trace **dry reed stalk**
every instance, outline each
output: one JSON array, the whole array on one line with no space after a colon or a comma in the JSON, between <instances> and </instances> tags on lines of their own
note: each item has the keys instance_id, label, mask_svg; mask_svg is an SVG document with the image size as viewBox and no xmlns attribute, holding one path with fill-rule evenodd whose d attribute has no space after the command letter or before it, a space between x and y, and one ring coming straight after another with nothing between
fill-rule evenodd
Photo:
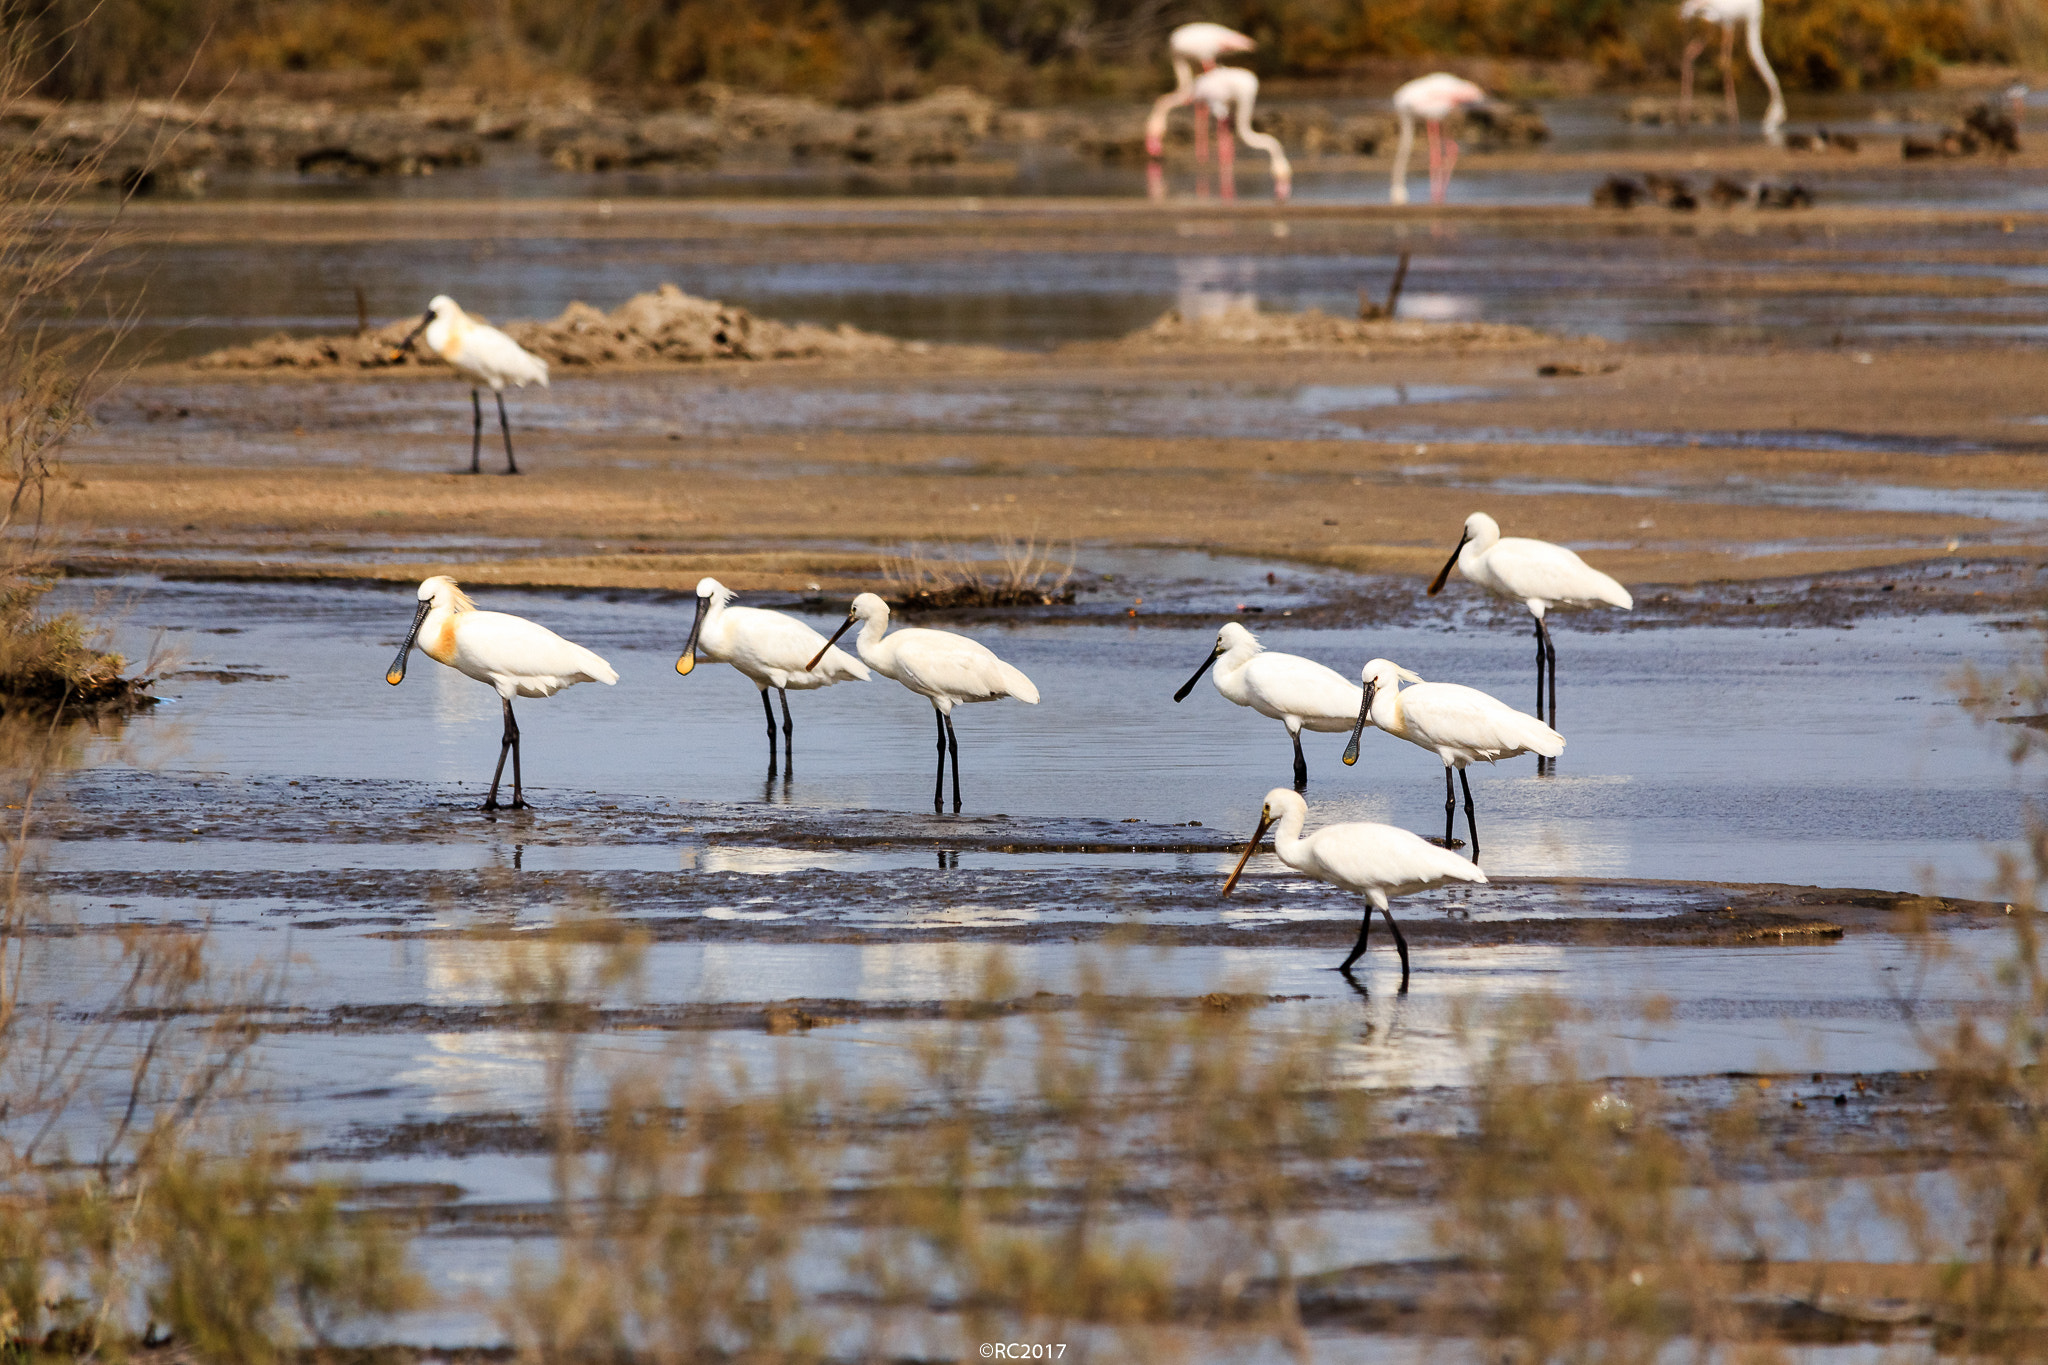
<instances>
[{"instance_id":1,"label":"dry reed stalk","mask_svg":"<svg viewBox=\"0 0 2048 1365\"><path fill-rule=\"evenodd\" d=\"M1062 563L1049 546L1041 548L1035 535L1021 540L1007 535L995 542L996 557L971 557L966 545L943 545L928 551L917 545L883 557L880 565L892 599L902 611L1064 604L1075 600L1071 582L1076 562L1072 545Z\"/></svg>"}]
</instances>

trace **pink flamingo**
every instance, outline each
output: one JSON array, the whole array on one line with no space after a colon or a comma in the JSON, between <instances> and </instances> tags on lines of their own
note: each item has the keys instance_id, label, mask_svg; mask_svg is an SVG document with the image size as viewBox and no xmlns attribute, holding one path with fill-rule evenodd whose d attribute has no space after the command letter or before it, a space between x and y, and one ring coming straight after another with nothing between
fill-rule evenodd
<instances>
[{"instance_id":1,"label":"pink flamingo","mask_svg":"<svg viewBox=\"0 0 2048 1365\"><path fill-rule=\"evenodd\" d=\"M1195 102L1194 89L1197 67L1204 73L1214 70L1222 56L1255 50L1255 41L1246 35L1216 23L1199 22L1180 25L1169 35L1169 55L1177 79L1174 90L1156 99L1146 124L1145 142L1155 183L1160 190L1158 161L1163 155L1165 130L1171 110ZM1195 156L1199 171L1206 172L1208 121L1211 113L1205 106L1197 105L1195 117Z\"/></svg>"},{"instance_id":2,"label":"pink flamingo","mask_svg":"<svg viewBox=\"0 0 2048 1365\"><path fill-rule=\"evenodd\" d=\"M1681 7L1681 22L1703 21L1717 25L1722 29L1721 65L1728 117L1731 128L1739 125L1733 50L1737 26L1745 28L1747 51L1771 97L1761 128L1767 139L1774 143L1780 142L1787 113L1780 85L1765 53L1761 37L1763 0L1685 0ZM1703 36L1689 41L1683 57L1679 117L1681 127L1690 122L1694 64L1708 42Z\"/></svg>"},{"instance_id":3,"label":"pink flamingo","mask_svg":"<svg viewBox=\"0 0 2048 1365\"><path fill-rule=\"evenodd\" d=\"M1415 123L1419 119L1426 124L1429 144L1431 203L1443 204L1458 154L1458 145L1443 134L1443 122L1465 107L1486 102L1489 97L1483 89L1470 81L1447 73L1435 73L1408 82L1397 89L1392 100L1399 122L1399 138L1392 172L1390 202L1400 206L1409 202L1406 184L1407 171L1414 144Z\"/></svg>"},{"instance_id":4,"label":"pink flamingo","mask_svg":"<svg viewBox=\"0 0 2048 1365\"><path fill-rule=\"evenodd\" d=\"M1291 166L1277 137L1255 131L1250 123L1259 85L1257 76L1246 69L1231 67L1214 67L1194 82L1193 95L1199 107L1205 107L1217 122L1217 150L1220 193L1225 200L1233 200L1235 195L1232 113L1234 109L1235 134L1248 145L1264 151L1269 155L1276 201L1286 202L1291 190Z\"/></svg>"}]
</instances>

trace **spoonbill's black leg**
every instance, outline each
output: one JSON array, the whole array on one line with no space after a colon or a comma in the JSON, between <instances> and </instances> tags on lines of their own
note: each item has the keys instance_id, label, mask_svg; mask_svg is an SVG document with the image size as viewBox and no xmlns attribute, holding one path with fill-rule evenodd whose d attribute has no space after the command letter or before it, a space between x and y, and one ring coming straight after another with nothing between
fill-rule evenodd
<instances>
[{"instance_id":1,"label":"spoonbill's black leg","mask_svg":"<svg viewBox=\"0 0 2048 1365\"><path fill-rule=\"evenodd\" d=\"M1292 733L1294 756L1293 786L1297 792L1306 792L1308 784L1308 773L1298 729Z\"/></svg>"},{"instance_id":2,"label":"spoonbill's black leg","mask_svg":"<svg viewBox=\"0 0 2048 1365\"><path fill-rule=\"evenodd\" d=\"M957 814L962 806L957 738L957 734L948 714L944 719L944 726L952 763L954 801L953 810Z\"/></svg>"},{"instance_id":3,"label":"spoonbill's black leg","mask_svg":"<svg viewBox=\"0 0 2048 1365\"><path fill-rule=\"evenodd\" d=\"M514 772L514 791L511 806L516 809L525 807L521 790L518 747L519 733L509 698L501 698L504 725L502 734L500 754L495 768L490 792L482 808L487 811L501 808L497 796L508 752L512 757Z\"/></svg>"},{"instance_id":4,"label":"spoonbill's black leg","mask_svg":"<svg viewBox=\"0 0 2048 1365\"><path fill-rule=\"evenodd\" d=\"M519 474L514 458L512 441L509 430L509 422L501 389L495 392L507 460L507 469L503 472L508 475L515 475Z\"/></svg>"},{"instance_id":5,"label":"spoonbill's black leg","mask_svg":"<svg viewBox=\"0 0 2048 1365\"><path fill-rule=\"evenodd\" d=\"M1443 842L1445 848L1455 848L1454 827L1456 803L1451 769L1448 765L1445 769L1446 787L1445 814L1446 818L1446 831Z\"/></svg>"},{"instance_id":6,"label":"spoonbill's black leg","mask_svg":"<svg viewBox=\"0 0 2048 1365\"><path fill-rule=\"evenodd\" d=\"M767 689L763 688L760 693L763 703L769 749L768 775L773 778L778 772L776 727L773 706Z\"/></svg>"},{"instance_id":7,"label":"spoonbill's black leg","mask_svg":"<svg viewBox=\"0 0 2048 1365\"><path fill-rule=\"evenodd\" d=\"M1476 820L1474 812L1474 804L1469 784L1469 779L1466 769L1461 767L1457 770L1459 782L1463 788L1464 798L1464 808L1471 840L1470 858L1476 865L1480 854L1480 847L1476 829Z\"/></svg>"},{"instance_id":8,"label":"spoonbill's black leg","mask_svg":"<svg viewBox=\"0 0 2048 1365\"><path fill-rule=\"evenodd\" d=\"M1409 954L1405 939L1389 908L1381 910L1395 938L1402 969L1400 993L1405 994L1409 988ZM1370 909L1366 917L1370 919Z\"/></svg>"},{"instance_id":9,"label":"spoonbill's black leg","mask_svg":"<svg viewBox=\"0 0 2048 1365\"><path fill-rule=\"evenodd\" d=\"M1549 689L1547 722L1554 729L1558 729L1558 709L1556 685L1556 676L1558 669L1555 649L1554 638L1548 636L1546 631L1544 641L1548 654L1548 685Z\"/></svg>"},{"instance_id":10,"label":"spoonbill's black leg","mask_svg":"<svg viewBox=\"0 0 2048 1365\"><path fill-rule=\"evenodd\" d=\"M472 463L469 473L480 474L480 448L482 419L479 390L472 387L473 417Z\"/></svg>"},{"instance_id":11,"label":"spoonbill's black leg","mask_svg":"<svg viewBox=\"0 0 2048 1365\"><path fill-rule=\"evenodd\" d=\"M937 772L934 801L934 813L942 813L945 787L945 765L947 749L947 721L945 715L935 707L934 711L937 728Z\"/></svg>"},{"instance_id":12,"label":"spoonbill's black leg","mask_svg":"<svg viewBox=\"0 0 2048 1365\"><path fill-rule=\"evenodd\" d=\"M787 775L793 777L794 761L793 734L793 725L788 706L786 689L778 689L781 704L783 720L782 727L784 744L785 770Z\"/></svg>"},{"instance_id":13,"label":"spoonbill's black leg","mask_svg":"<svg viewBox=\"0 0 2048 1365\"><path fill-rule=\"evenodd\" d=\"M1554 643L1548 633L1542 618L1538 616L1536 623L1539 667L1538 672L1538 719L1557 729L1556 687L1555 682L1556 665ZM1552 761L1538 755L1539 775L1550 772ZM1544 689L1546 673L1548 678L1548 706L1546 711Z\"/></svg>"},{"instance_id":14,"label":"spoonbill's black leg","mask_svg":"<svg viewBox=\"0 0 2048 1365\"><path fill-rule=\"evenodd\" d=\"M1361 923L1360 933L1350 953L1337 969L1341 972L1349 975L1353 964L1367 951L1372 915L1374 907L1368 901Z\"/></svg>"},{"instance_id":15,"label":"spoonbill's black leg","mask_svg":"<svg viewBox=\"0 0 2048 1365\"><path fill-rule=\"evenodd\" d=\"M1541 617L1534 618L1536 647L1536 716L1539 721L1546 719L1544 686L1546 662L1546 651L1544 626Z\"/></svg>"}]
</instances>

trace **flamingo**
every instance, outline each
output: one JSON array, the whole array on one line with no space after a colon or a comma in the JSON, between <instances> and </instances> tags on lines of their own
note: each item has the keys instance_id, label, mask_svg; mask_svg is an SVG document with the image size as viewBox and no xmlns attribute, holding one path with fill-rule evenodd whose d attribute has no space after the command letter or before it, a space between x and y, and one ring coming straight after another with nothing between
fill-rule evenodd
<instances>
[{"instance_id":1,"label":"flamingo","mask_svg":"<svg viewBox=\"0 0 2048 1365\"><path fill-rule=\"evenodd\" d=\"M1550 759L1560 755L1566 745L1562 737L1541 721L1520 712L1482 691L1457 684L1423 681L1417 674L1383 659L1373 659L1362 669L1363 703L1342 761L1348 766L1356 763L1362 731L1368 723L1437 755L1445 768L1446 788L1444 847L1455 847L1452 770L1463 787L1472 863L1479 861L1479 844L1467 766L1476 759L1491 762L1531 752ZM1404 680L1414 685L1402 690L1398 684Z\"/></svg>"},{"instance_id":2,"label":"flamingo","mask_svg":"<svg viewBox=\"0 0 2048 1365\"><path fill-rule=\"evenodd\" d=\"M1274 852L1285 865L1319 880L1363 895L1368 901L1357 940L1338 970L1348 977L1355 961L1366 952L1373 909L1381 911L1393 933L1402 966L1401 993L1409 987L1409 957L1406 942L1390 911L1389 898L1435 888L1450 882L1487 883L1488 877L1471 862L1408 831L1379 823L1361 822L1330 825L1302 838L1307 812L1306 800L1295 791L1276 787L1267 793L1258 825L1221 893L1228 897L1269 827L1274 829Z\"/></svg>"},{"instance_id":3,"label":"flamingo","mask_svg":"<svg viewBox=\"0 0 2048 1365\"><path fill-rule=\"evenodd\" d=\"M1489 97L1481 87L1458 76L1439 72L1409 81L1397 89L1392 99L1400 130L1392 173L1390 203L1403 206L1409 202L1406 184L1407 170L1414 143L1415 122L1421 119L1426 125L1429 144L1431 204L1443 204L1458 154L1457 144L1443 135L1443 122L1467 106L1486 102Z\"/></svg>"},{"instance_id":4,"label":"flamingo","mask_svg":"<svg viewBox=\"0 0 2048 1365\"><path fill-rule=\"evenodd\" d=\"M533 622L509 614L479 611L451 577L439 575L424 579L417 591L418 604L410 630L385 678L392 687L403 682L414 643L432 659L493 687L501 697L503 716L501 748L484 811L500 809L497 796L508 750L512 757L514 780L511 809L526 809L521 786L520 735L511 704L514 697L547 697L575 683L594 681L615 685L619 675L602 657Z\"/></svg>"},{"instance_id":5,"label":"flamingo","mask_svg":"<svg viewBox=\"0 0 2048 1365\"><path fill-rule=\"evenodd\" d=\"M548 362L524 350L506 333L470 317L446 294L433 297L422 319L391 353L392 360L412 348L423 332L430 348L472 382L473 422L472 462L469 473L479 474L482 419L479 385L490 385L496 398L507 459L506 475L518 474L503 395L507 383L522 389L531 382L549 388Z\"/></svg>"},{"instance_id":6,"label":"flamingo","mask_svg":"<svg viewBox=\"0 0 2048 1365\"><path fill-rule=\"evenodd\" d=\"M1148 156L1156 161L1163 156L1165 128L1172 109L1195 102L1193 91L1197 68L1206 73L1225 55L1249 52L1257 47L1253 38L1216 23L1198 22L1177 26L1169 36L1169 55L1176 77L1175 89L1155 100L1146 124L1145 140ZM1208 108L1197 104L1195 119L1195 155L1198 168L1206 165Z\"/></svg>"},{"instance_id":7,"label":"flamingo","mask_svg":"<svg viewBox=\"0 0 2048 1365\"><path fill-rule=\"evenodd\" d=\"M1429 597L1441 592L1454 566L1463 576L1495 595L1524 602L1534 619L1537 642L1537 718L1557 725L1555 648L1545 628L1544 615L1551 606L1584 607L1604 604L1631 611L1633 597L1615 579L1587 565L1575 552L1553 543L1529 538L1501 538L1498 523L1487 514L1476 512L1467 517L1459 543L1428 589ZM1549 678L1548 711L1545 707L1544 682L1547 666Z\"/></svg>"},{"instance_id":8,"label":"flamingo","mask_svg":"<svg viewBox=\"0 0 2048 1365\"><path fill-rule=\"evenodd\" d=\"M1733 50L1737 25L1745 27L1747 52L1770 94L1770 102L1761 126L1766 138L1776 143L1787 116L1780 84L1766 56L1761 37L1763 0L1683 0L1680 10L1681 22L1700 20L1720 26L1722 34L1721 68L1730 127L1740 126ZM1709 41L1702 35L1687 42L1682 63L1679 122L1682 127L1689 122L1692 97L1694 63Z\"/></svg>"},{"instance_id":9,"label":"flamingo","mask_svg":"<svg viewBox=\"0 0 2048 1365\"><path fill-rule=\"evenodd\" d=\"M931 701L938 725L938 767L934 811L942 811L946 763L950 749L953 772L954 812L962 807L957 739L950 716L953 706L1013 697L1033 706L1040 700L1038 689L1022 672L979 643L956 633L914 627L888 634L890 609L884 600L871 592L854 597L847 618L806 665L814 671L836 641L857 622L863 626L856 642L859 655L869 667Z\"/></svg>"},{"instance_id":10,"label":"flamingo","mask_svg":"<svg viewBox=\"0 0 2048 1365\"><path fill-rule=\"evenodd\" d=\"M1291 167L1281 143L1275 137L1255 131L1251 121L1259 84L1256 74L1242 68L1216 66L1195 80L1193 98L1216 118L1219 191L1226 201L1235 198L1234 164L1235 150L1230 119L1234 109L1236 137L1269 154L1275 199L1285 203L1291 191Z\"/></svg>"},{"instance_id":11,"label":"flamingo","mask_svg":"<svg viewBox=\"0 0 2048 1365\"><path fill-rule=\"evenodd\" d=\"M1174 694L1175 703L1183 702L1206 672L1215 667L1214 686L1227 700L1284 723L1293 741L1295 790L1306 791L1308 776L1300 736L1303 727L1315 732L1340 733L1350 730L1362 704L1363 691L1331 668L1298 655L1266 651L1251 631L1236 622L1228 622L1219 629L1216 642L1201 666Z\"/></svg>"},{"instance_id":12,"label":"flamingo","mask_svg":"<svg viewBox=\"0 0 2048 1365\"><path fill-rule=\"evenodd\" d=\"M781 695L783 740L788 757L788 772L793 777L793 728L787 701L788 689L813 690L848 680L868 681L870 671L858 659L826 644L820 632L789 615L771 610L728 606L736 594L708 575L696 584L697 608L686 646L675 666L678 675L687 675L694 669L699 653L707 660L730 664L758 687L767 719L770 778L777 774L776 723L767 690L774 687ZM809 662L815 653L824 663L814 669Z\"/></svg>"}]
</instances>

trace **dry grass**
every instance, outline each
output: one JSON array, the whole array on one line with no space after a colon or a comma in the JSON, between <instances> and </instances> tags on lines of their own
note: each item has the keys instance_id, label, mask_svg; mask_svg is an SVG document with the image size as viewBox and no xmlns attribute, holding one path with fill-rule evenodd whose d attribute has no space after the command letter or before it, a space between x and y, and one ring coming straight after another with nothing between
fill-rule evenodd
<instances>
[{"instance_id":1,"label":"dry grass","mask_svg":"<svg viewBox=\"0 0 2048 1365\"><path fill-rule=\"evenodd\" d=\"M882 558L881 569L891 600L905 611L971 607L1035 606L1073 603L1076 593L1071 583L1076 561L1071 544L1063 562L1050 548L1041 548L1035 535L1021 541L1005 535L995 543L995 557L971 556L967 546L943 546L930 550L916 545Z\"/></svg>"}]
</instances>

